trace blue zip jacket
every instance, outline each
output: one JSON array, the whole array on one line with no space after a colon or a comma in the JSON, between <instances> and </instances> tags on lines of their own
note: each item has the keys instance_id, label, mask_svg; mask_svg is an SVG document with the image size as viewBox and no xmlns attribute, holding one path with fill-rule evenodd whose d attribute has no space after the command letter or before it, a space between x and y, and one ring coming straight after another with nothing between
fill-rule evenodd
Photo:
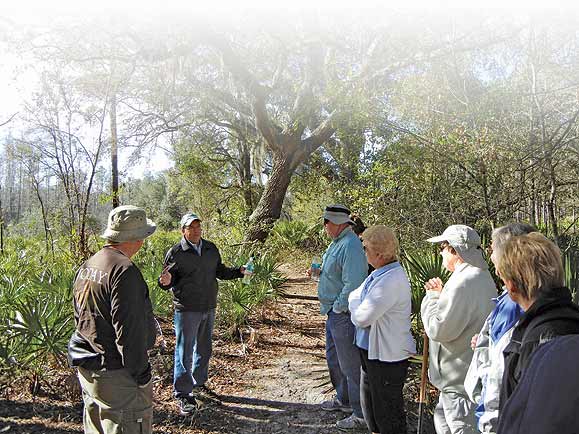
<instances>
[{"instance_id":1,"label":"blue zip jacket","mask_svg":"<svg viewBox=\"0 0 579 434\"><path fill-rule=\"evenodd\" d=\"M318 297L321 304L320 312L325 315L332 309L337 313L348 312L348 297L350 292L359 287L368 275L368 265L361 241L355 233L349 228L345 228L331 243L322 258L322 269L318 286Z\"/></svg>"}]
</instances>

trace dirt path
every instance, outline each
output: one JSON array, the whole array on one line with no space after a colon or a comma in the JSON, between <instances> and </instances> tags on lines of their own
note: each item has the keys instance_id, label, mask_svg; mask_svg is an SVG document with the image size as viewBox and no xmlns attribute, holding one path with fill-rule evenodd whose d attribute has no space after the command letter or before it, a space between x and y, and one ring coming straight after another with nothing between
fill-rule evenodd
<instances>
[{"instance_id":1,"label":"dirt path","mask_svg":"<svg viewBox=\"0 0 579 434\"><path fill-rule=\"evenodd\" d=\"M252 317L249 327L243 335L243 342L233 342L222 335L216 334L208 384L218 394L222 403L207 400L195 416L185 417L179 415L177 405L171 394L172 354L153 357L155 373L160 377L155 386L154 432L170 434L211 434L215 433L266 434L284 433L293 434L327 434L340 432L334 427L337 419L346 415L326 412L320 409L319 402L332 396L324 356L324 318L320 315L314 283L300 276L297 271L285 267L284 271L290 278L286 287L287 297L264 307ZM34 401L24 394L17 395L15 400L0 400L0 433L28 433L65 434L82 432L81 405L79 398L66 400L55 396L37 397ZM416 406L413 399L416 395L416 381L412 380L406 388L409 417L409 432L415 432ZM165 320L162 325L167 335L172 334L171 322ZM173 342L169 337L169 348L173 349ZM412 371L415 377L417 368Z\"/></svg>"},{"instance_id":2,"label":"dirt path","mask_svg":"<svg viewBox=\"0 0 579 434\"><path fill-rule=\"evenodd\" d=\"M192 425L181 432L268 434L280 433L305 434L326 434L338 432L334 425L338 417L346 416L324 412L317 404L331 395L324 355L324 325L315 294L315 284L306 278L298 277L296 271L284 268L284 272L291 277L285 288L287 297L263 308L251 322L251 330L244 334L244 344L229 344L216 338L215 359L210 380L211 387L220 394L222 405L214 406L210 403L206 409L201 411Z\"/></svg>"}]
</instances>

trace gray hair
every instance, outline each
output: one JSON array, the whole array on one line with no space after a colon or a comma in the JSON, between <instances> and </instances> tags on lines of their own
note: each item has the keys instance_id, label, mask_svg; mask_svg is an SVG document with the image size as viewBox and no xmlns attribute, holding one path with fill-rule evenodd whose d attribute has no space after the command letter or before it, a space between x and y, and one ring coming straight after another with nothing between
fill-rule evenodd
<instances>
[{"instance_id":1,"label":"gray hair","mask_svg":"<svg viewBox=\"0 0 579 434\"><path fill-rule=\"evenodd\" d=\"M495 229L493 231L491 237L493 245L493 251L498 252L502 250L506 242L511 238L515 236L519 236L528 234L534 232L539 232L536 228L530 224L518 222L514 222Z\"/></svg>"}]
</instances>

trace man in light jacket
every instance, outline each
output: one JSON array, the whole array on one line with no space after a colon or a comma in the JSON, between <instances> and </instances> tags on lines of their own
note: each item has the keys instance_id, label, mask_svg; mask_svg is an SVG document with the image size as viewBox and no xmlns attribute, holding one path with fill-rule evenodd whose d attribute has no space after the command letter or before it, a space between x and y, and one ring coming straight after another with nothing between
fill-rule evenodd
<instances>
[{"instance_id":1,"label":"man in light jacket","mask_svg":"<svg viewBox=\"0 0 579 434\"><path fill-rule=\"evenodd\" d=\"M463 225L452 225L447 228L442 235L428 239L427 241L440 244L444 267L453 273L447 283L443 286L439 278L429 280L425 285L426 293L421 306L421 314L426 333L430 339L430 350L429 377L432 384L440 390L440 397L434 413L434 421L437 434L469 434L477 432L473 404L469 399L464 389L464 380L472 358L471 337L480 330L487 316L493 308L491 299L497 295L495 285L482 254L479 235L470 227Z\"/></svg>"},{"instance_id":2,"label":"man in light jacket","mask_svg":"<svg viewBox=\"0 0 579 434\"><path fill-rule=\"evenodd\" d=\"M337 428L344 430L366 428L360 403L360 354L354 343L355 331L348 308L348 295L361 284L367 276L368 265L361 241L351 228L352 222L349 209L342 205L329 205L323 214L325 231L332 240L323 256L322 269L318 286L318 296L321 306L320 310L323 315L327 315L326 328L326 357L331 381L338 395L333 399L322 403L321 408L328 411L352 412L351 416L337 422Z\"/></svg>"}]
</instances>

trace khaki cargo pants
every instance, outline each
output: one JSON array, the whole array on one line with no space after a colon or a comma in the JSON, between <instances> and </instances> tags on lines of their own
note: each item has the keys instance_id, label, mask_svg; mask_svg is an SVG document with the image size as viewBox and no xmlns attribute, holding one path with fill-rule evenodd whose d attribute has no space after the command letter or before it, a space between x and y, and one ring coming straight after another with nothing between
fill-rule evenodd
<instances>
[{"instance_id":1,"label":"khaki cargo pants","mask_svg":"<svg viewBox=\"0 0 579 434\"><path fill-rule=\"evenodd\" d=\"M139 387L126 369L106 371L94 371L78 368L78 375L83 393L84 406L83 421L85 434L150 434L152 430L152 382L145 386Z\"/></svg>"}]
</instances>

